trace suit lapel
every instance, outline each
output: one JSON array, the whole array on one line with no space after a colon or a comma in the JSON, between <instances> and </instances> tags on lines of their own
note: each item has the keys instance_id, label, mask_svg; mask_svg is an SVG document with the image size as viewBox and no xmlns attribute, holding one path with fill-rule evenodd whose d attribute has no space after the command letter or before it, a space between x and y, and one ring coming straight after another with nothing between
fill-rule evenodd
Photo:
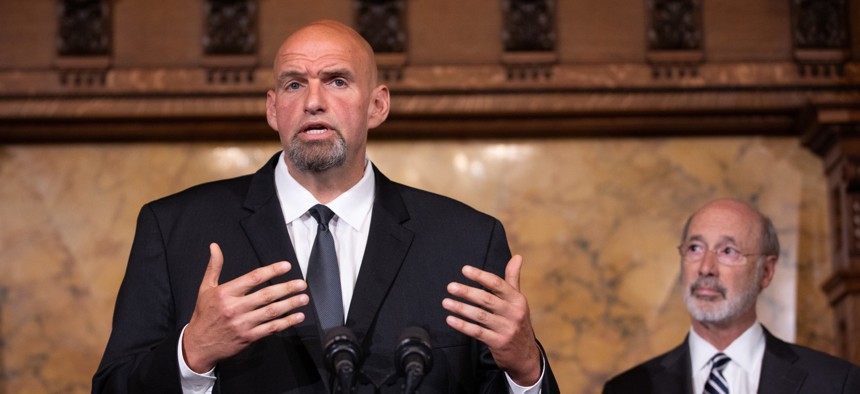
<instances>
[{"instance_id":1,"label":"suit lapel","mask_svg":"<svg viewBox=\"0 0 860 394\"><path fill-rule=\"evenodd\" d=\"M793 365L798 358L797 354L784 342L771 334L768 330L764 329L766 341L765 353L763 358L758 393L789 394L798 393L807 375L806 371Z\"/></svg>"},{"instance_id":2,"label":"suit lapel","mask_svg":"<svg viewBox=\"0 0 860 394\"><path fill-rule=\"evenodd\" d=\"M663 369L658 373L653 376L654 380L652 385L654 393L669 394L692 394L692 370L688 343L686 339L682 344L666 354L660 364Z\"/></svg>"},{"instance_id":3,"label":"suit lapel","mask_svg":"<svg viewBox=\"0 0 860 394\"><path fill-rule=\"evenodd\" d=\"M268 163L253 176L244 205L252 213L240 222L259 260L260 264L265 265L284 260L290 262L293 268L287 274L271 279L272 284L285 282L296 279L304 279L298 265L294 249L291 243L275 188L274 175L274 169L281 154L276 154ZM315 311L309 304L296 310L304 313L306 317L304 321L287 330L284 334L288 335L295 334L300 338L322 376L325 369L323 364L322 353L321 334L318 327Z\"/></svg>"},{"instance_id":4,"label":"suit lapel","mask_svg":"<svg viewBox=\"0 0 860 394\"><path fill-rule=\"evenodd\" d=\"M360 342L364 339L404 260L413 238L413 233L402 225L410 218L396 185L379 172L374 165L375 183L375 194L368 239L359 274L356 283L347 319L346 325L352 328Z\"/></svg>"}]
</instances>

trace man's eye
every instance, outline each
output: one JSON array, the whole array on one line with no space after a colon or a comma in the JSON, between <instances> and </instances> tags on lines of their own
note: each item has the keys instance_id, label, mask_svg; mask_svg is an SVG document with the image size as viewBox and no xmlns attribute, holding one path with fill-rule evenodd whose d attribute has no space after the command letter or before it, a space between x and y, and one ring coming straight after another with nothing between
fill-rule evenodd
<instances>
[{"instance_id":1,"label":"man's eye","mask_svg":"<svg viewBox=\"0 0 860 394\"><path fill-rule=\"evenodd\" d=\"M346 86L346 81L345 81L341 79L334 79L332 83L337 87L342 87Z\"/></svg>"},{"instance_id":2,"label":"man's eye","mask_svg":"<svg viewBox=\"0 0 860 394\"><path fill-rule=\"evenodd\" d=\"M736 249L730 246L726 246L719 250L723 255L730 256L736 256L740 254L740 252Z\"/></svg>"},{"instance_id":3,"label":"man's eye","mask_svg":"<svg viewBox=\"0 0 860 394\"><path fill-rule=\"evenodd\" d=\"M290 82L292 83L288 83L286 87L289 90L295 90L301 87L301 85L297 82Z\"/></svg>"},{"instance_id":4,"label":"man's eye","mask_svg":"<svg viewBox=\"0 0 860 394\"><path fill-rule=\"evenodd\" d=\"M703 247L701 245L695 244L691 244L687 246L687 251L693 253L700 253L703 251Z\"/></svg>"}]
</instances>

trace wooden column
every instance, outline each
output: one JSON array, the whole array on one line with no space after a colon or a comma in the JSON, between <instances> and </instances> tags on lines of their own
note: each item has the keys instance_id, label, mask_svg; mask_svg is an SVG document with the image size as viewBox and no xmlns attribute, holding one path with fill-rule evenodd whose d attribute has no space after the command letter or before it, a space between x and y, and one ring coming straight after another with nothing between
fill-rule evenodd
<instances>
[{"instance_id":1,"label":"wooden column","mask_svg":"<svg viewBox=\"0 0 860 394\"><path fill-rule=\"evenodd\" d=\"M822 287L835 311L836 346L837 355L856 364L860 364L860 107L853 105L838 107L821 107L810 109L803 136L803 144L823 158L828 182L828 196L833 249L832 274Z\"/></svg>"}]
</instances>

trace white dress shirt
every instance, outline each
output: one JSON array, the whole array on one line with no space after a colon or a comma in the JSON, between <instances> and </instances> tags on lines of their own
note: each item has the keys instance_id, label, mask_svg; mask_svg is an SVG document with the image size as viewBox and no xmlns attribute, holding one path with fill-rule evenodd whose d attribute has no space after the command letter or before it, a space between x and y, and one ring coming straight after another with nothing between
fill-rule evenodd
<instances>
[{"instance_id":1,"label":"white dress shirt","mask_svg":"<svg viewBox=\"0 0 860 394\"><path fill-rule=\"evenodd\" d=\"M721 352L728 356L731 360L723 371L723 375L727 379L730 394L752 394L757 393L763 357L765 350L765 338L761 324L757 321L729 345L729 346ZM693 382L693 393L703 393L712 367L711 358L720 351L700 336L691 328L689 336L689 343Z\"/></svg>"},{"instance_id":2,"label":"white dress shirt","mask_svg":"<svg viewBox=\"0 0 860 394\"><path fill-rule=\"evenodd\" d=\"M339 269L343 302L344 317L347 317L356 281L358 276L368 237L375 191L375 179L371 163L366 159L364 174L357 184L325 205L333 211L335 215L329 224L334 240ZM278 197L292 245L296 254L297 264L305 278L309 259L317 229L318 223L307 211L320 202L289 174L282 151L275 169L275 183ZM188 368L181 351L183 329L177 351L179 360L182 390L184 394L210 394L215 382L214 368L203 374L199 374ZM543 372L541 377L533 387L523 387L516 385L506 373L511 394L534 394L540 392L540 384L543 378Z\"/></svg>"}]
</instances>

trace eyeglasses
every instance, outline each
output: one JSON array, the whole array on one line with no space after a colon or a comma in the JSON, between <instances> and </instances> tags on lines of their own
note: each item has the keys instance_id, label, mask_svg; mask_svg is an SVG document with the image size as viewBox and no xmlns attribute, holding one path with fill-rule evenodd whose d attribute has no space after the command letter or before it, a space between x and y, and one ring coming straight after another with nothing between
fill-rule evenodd
<instances>
[{"instance_id":1,"label":"eyeglasses","mask_svg":"<svg viewBox=\"0 0 860 394\"><path fill-rule=\"evenodd\" d=\"M704 244L697 242L687 242L678 247L679 252L684 262L692 263L696 263L703 260L708 251L715 254L719 263L724 265L733 266L744 265L747 261L746 257L751 256L760 255L763 253L743 253L735 247L726 245L719 245L714 249L709 249Z\"/></svg>"}]
</instances>

